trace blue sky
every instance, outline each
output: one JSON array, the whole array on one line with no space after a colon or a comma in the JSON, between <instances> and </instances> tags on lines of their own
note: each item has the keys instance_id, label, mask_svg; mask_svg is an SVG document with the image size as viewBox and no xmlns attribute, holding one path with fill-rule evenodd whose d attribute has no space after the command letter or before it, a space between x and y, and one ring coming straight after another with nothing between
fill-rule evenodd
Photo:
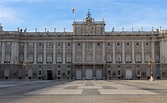
<instances>
[{"instance_id":1,"label":"blue sky","mask_svg":"<svg viewBox=\"0 0 167 103\"><path fill-rule=\"evenodd\" d=\"M123 26L126 30L124 31L129 31L133 27L137 32L142 26L145 31L151 30L152 26L156 31L156 28L162 27L162 29L167 29L167 0L0 0L0 22L3 27L3 30L7 31L8 30L17 30L18 26L20 28L27 28L27 31L35 31L35 28L38 28L38 31L44 31L44 28L47 28L47 31L52 31L55 26L57 31L63 31L64 28L66 28L66 31L72 31L72 23L74 18L74 14L72 14L72 8L75 8L75 17L76 21L82 21L86 16L88 9L90 9L91 14L94 19L98 21L102 20L104 17L105 23L106 21L106 26L105 30L110 31L114 26L115 30L120 31Z\"/></svg>"}]
</instances>

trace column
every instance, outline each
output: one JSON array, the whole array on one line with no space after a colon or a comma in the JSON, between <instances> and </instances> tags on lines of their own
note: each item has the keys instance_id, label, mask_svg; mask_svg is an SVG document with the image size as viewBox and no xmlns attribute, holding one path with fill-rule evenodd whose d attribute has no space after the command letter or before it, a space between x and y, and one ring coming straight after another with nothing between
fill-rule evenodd
<instances>
[{"instance_id":1,"label":"column","mask_svg":"<svg viewBox=\"0 0 167 103\"><path fill-rule=\"evenodd\" d=\"M125 63L125 53L124 42L122 42L122 63Z\"/></svg>"},{"instance_id":2,"label":"column","mask_svg":"<svg viewBox=\"0 0 167 103\"><path fill-rule=\"evenodd\" d=\"M93 64L93 80L97 79L96 78L96 71L95 64Z\"/></svg>"},{"instance_id":3,"label":"column","mask_svg":"<svg viewBox=\"0 0 167 103\"><path fill-rule=\"evenodd\" d=\"M44 42L44 58L43 63L46 64L46 42Z\"/></svg>"},{"instance_id":4,"label":"column","mask_svg":"<svg viewBox=\"0 0 167 103\"><path fill-rule=\"evenodd\" d=\"M74 52L72 52L73 58L72 59L74 64L75 60L75 42L73 41L72 51Z\"/></svg>"},{"instance_id":5,"label":"column","mask_svg":"<svg viewBox=\"0 0 167 103\"><path fill-rule=\"evenodd\" d=\"M105 63L105 59L106 61L105 56L105 42L103 40L102 45L102 59L103 63Z\"/></svg>"},{"instance_id":6,"label":"column","mask_svg":"<svg viewBox=\"0 0 167 103\"><path fill-rule=\"evenodd\" d=\"M95 63L95 42L93 42L93 63Z\"/></svg>"},{"instance_id":7,"label":"column","mask_svg":"<svg viewBox=\"0 0 167 103\"><path fill-rule=\"evenodd\" d=\"M35 41L34 46L34 64L36 64L36 58L37 58L36 54L37 50L36 52L37 48L37 43Z\"/></svg>"},{"instance_id":8,"label":"column","mask_svg":"<svg viewBox=\"0 0 167 103\"><path fill-rule=\"evenodd\" d=\"M154 57L154 42L152 40L151 45L151 57L154 61L155 58Z\"/></svg>"},{"instance_id":9,"label":"column","mask_svg":"<svg viewBox=\"0 0 167 103\"><path fill-rule=\"evenodd\" d=\"M20 63L18 62L19 60L19 42L16 42L15 45L15 55L16 55L15 59L15 63Z\"/></svg>"},{"instance_id":10,"label":"column","mask_svg":"<svg viewBox=\"0 0 167 103\"><path fill-rule=\"evenodd\" d=\"M83 63L83 75L82 79L85 80L85 65Z\"/></svg>"},{"instance_id":11,"label":"column","mask_svg":"<svg viewBox=\"0 0 167 103\"><path fill-rule=\"evenodd\" d=\"M144 41L141 42L142 48L142 63L145 63L144 58Z\"/></svg>"},{"instance_id":12,"label":"column","mask_svg":"<svg viewBox=\"0 0 167 103\"><path fill-rule=\"evenodd\" d=\"M27 42L25 42L24 45L24 63L27 59L27 51L28 53L27 48Z\"/></svg>"},{"instance_id":13,"label":"column","mask_svg":"<svg viewBox=\"0 0 167 103\"><path fill-rule=\"evenodd\" d=\"M85 42L83 42L82 47L82 61L84 64L85 60Z\"/></svg>"},{"instance_id":14,"label":"column","mask_svg":"<svg viewBox=\"0 0 167 103\"><path fill-rule=\"evenodd\" d=\"M14 57L15 55L14 56L15 52L14 54L15 50L15 46L14 48L15 44L15 42L13 42L15 41L11 42L11 61L12 65L14 62Z\"/></svg>"},{"instance_id":15,"label":"column","mask_svg":"<svg viewBox=\"0 0 167 103\"><path fill-rule=\"evenodd\" d=\"M134 54L134 41L132 41L132 63L135 63Z\"/></svg>"},{"instance_id":16,"label":"column","mask_svg":"<svg viewBox=\"0 0 167 103\"><path fill-rule=\"evenodd\" d=\"M165 52L165 48L164 44L165 44L163 39L160 41L162 42L161 47L162 45L162 60L161 58L162 62L163 64L165 61L165 55L164 50Z\"/></svg>"},{"instance_id":17,"label":"column","mask_svg":"<svg viewBox=\"0 0 167 103\"><path fill-rule=\"evenodd\" d=\"M115 41L113 41L113 63L115 63Z\"/></svg>"},{"instance_id":18,"label":"column","mask_svg":"<svg viewBox=\"0 0 167 103\"><path fill-rule=\"evenodd\" d=\"M2 62L0 63L4 63L5 55L5 42L2 42Z\"/></svg>"},{"instance_id":19,"label":"column","mask_svg":"<svg viewBox=\"0 0 167 103\"><path fill-rule=\"evenodd\" d=\"M56 52L55 48L56 50L55 46L55 42L53 42L53 64L56 64L56 58L55 60L56 56Z\"/></svg>"},{"instance_id":20,"label":"column","mask_svg":"<svg viewBox=\"0 0 167 103\"><path fill-rule=\"evenodd\" d=\"M63 64L65 64L65 42L63 42Z\"/></svg>"}]
</instances>

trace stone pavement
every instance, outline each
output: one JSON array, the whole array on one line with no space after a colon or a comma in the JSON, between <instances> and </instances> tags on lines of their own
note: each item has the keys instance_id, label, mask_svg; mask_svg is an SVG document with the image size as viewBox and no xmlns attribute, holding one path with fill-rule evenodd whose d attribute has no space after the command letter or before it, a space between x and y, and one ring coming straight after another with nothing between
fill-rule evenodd
<instances>
[{"instance_id":1,"label":"stone pavement","mask_svg":"<svg viewBox=\"0 0 167 103\"><path fill-rule=\"evenodd\" d=\"M46 88L35 91L28 93L26 93L30 95L33 94L37 94L35 95L42 94L79 94L83 95L83 94L87 95L89 94L93 95L106 94L156 94L158 93L151 92L147 90L143 90L135 87L132 87L120 84L117 84L113 82L99 81L72 81L74 82L69 82L64 85L65 84L55 85L57 86L46 87ZM90 86L86 84L89 84L86 82L89 82ZM94 92L95 93L90 93L90 92Z\"/></svg>"},{"instance_id":2,"label":"stone pavement","mask_svg":"<svg viewBox=\"0 0 167 103\"><path fill-rule=\"evenodd\" d=\"M102 80L97 80L65 81L54 81L56 80L48 81L21 81L17 80L15 81L0 81L0 103L167 103L167 80L159 80L151 82L146 80L112 80L108 81Z\"/></svg>"}]
</instances>

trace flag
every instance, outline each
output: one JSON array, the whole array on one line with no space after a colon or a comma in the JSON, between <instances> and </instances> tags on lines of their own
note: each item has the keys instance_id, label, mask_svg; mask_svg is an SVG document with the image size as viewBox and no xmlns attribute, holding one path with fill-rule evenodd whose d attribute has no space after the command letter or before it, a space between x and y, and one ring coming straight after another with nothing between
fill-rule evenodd
<instances>
[{"instance_id":1,"label":"flag","mask_svg":"<svg viewBox=\"0 0 167 103\"><path fill-rule=\"evenodd\" d=\"M72 10L72 13L76 12L75 11L74 7Z\"/></svg>"}]
</instances>

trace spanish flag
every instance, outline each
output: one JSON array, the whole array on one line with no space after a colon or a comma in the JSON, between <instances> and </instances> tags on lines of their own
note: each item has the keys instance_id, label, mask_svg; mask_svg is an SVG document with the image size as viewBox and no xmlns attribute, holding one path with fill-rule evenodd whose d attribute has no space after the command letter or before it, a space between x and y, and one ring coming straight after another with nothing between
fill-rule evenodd
<instances>
[{"instance_id":1,"label":"spanish flag","mask_svg":"<svg viewBox=\"0 0 167 103\"><path fill-rule=\"evenodd\" d=\"M74 7L72 10L72 13L76 12L75 11Z\"/></svg>"}]
</instances>

